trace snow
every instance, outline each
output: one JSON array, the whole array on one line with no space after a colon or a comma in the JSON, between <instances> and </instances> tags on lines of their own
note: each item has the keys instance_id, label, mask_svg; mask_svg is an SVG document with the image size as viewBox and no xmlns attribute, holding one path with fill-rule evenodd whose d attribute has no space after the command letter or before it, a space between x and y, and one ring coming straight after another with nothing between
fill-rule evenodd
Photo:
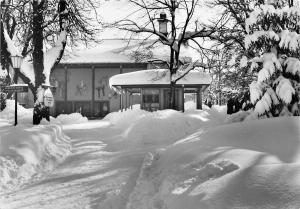
<instances>
[{"instance_id":1,"label":"snow","mask_svg":"<svg viewBox=\"0 0 300 209\"><path fill-rule=\"evenodd\" d=\"M272 40L279 41L280 39L279 35L274 32L275 31L270 30L268 31L254 31L252 34L246 35L245 40L244 39L246 49L249 49L252 43L256 42L260 39L258 38L265 38L269 40Z\"/></svg>"},{"instance_id":2,"label":"snow","mask_svg":"<svg viewBox=\"0 0 300 209\"><path fill-rule=\"evenodd\" d=\"M45 84L50 86L50 73L53 66L60 54L63 49L63 43L66 42L67 34L67 33L64 29L60 34L54 46L46 52L45 51L44 58L44 70L43 72L46 78L45 79Z\"/></svg>"},{"instance_id":3,"label":"snow","mask_svg":"<svg viewBox=\"0 0 300 209\"><path fill-rule=\"evenodd\" d=\"M15 86L28 87L28 84L13 84L11 85L9 86Z\"/></svg>"},{"instance_id":4,"label":"snow","mask_svg":"<svg viewBox=\"0 0 300 209\"><path fill-rule=\"evenodd\" d=\"M240 67L242 68L247 66L248 58L246 56L242 56L242 57L240 61Z\"/></svg>"},{"instance_id":5,"label":"snow","mask_svg":"<svg viewBox=\"0 0 300 209\"><path fill-rule=\"evenodd\" d=\"M295 90L292 85L289 79L284 78L283 76L279 76L279 77L275 83L279 82L276 88L276 93L280 99L284 101L287 105L288 104L290 103L292 99L292 95L295 94Z\"/></svg>"},{"instance_id":6,"label":"snow","mask_svg":"<svg viewBox=\"0 0 300 209\"><path fill-rule=\"evenodd\" d=\"M255 104L257 100L259 100L263 93L262 89L264 86L263 84L255 81L254 81L250 84L249 88L250 86L250 99L252 104Z\"/></svg>"},{"instance_id":7,"label":"snow","mask_svg":"<svg viewBox=\"0 0 300 209\"><path fill-rule=\"evenodd\" d=\"M0 193L14 189L15 189L27 182L34 176L43 172L49 171L55 167L55 165L63 161L70 152L71 147L69 142L69 138L62 131L61 125L41 123L45 125L34 126L30 125L29 120L32 119L32 110L28 110L20 106L18 107L19 123L17 126L13 126L12 123L14 115L13 101L7 100L7 106L0 114L0 131L1 135L0 140Z\"/></svg>"},{"instance_id":8,"label":"snow","mask_svg":"<svg viewBox=\"0 0 300 209\"><path fill-rule=\"evenodd\" d=\"M300 46L300 35L298 34L294 31L292 32L288 30L283 30L280 35L281 39L279 45L282 48L288 49L292 51L297 51L297 50Z\"/></svg>"},{"instance_id":9,"label":"snow","mask_svg":"<svg viewBox=\"0 0 300 209\"><path fill-rule=\"evenodd\" d=\"M263 53L262 60L263 64L263 68L258 72L257 79L259 82L263 82L264 81L271 77L275 72L277 70L282 71L282 69L281 65L279 61L274 53L265 53L264 55Z\"/></svg>"},{"instance_id":10,"label":"snow","mask_svg":"<svg viewBox=\"0 0 300 209\"><path fill-rule=\"evenodd\" d=\"M126 85L145 85L150 84L169 85L170 83L170 73L168 69L148 69L150 70L145 70L115 75L113 76L109 79L109 83L111 87L115 86ZM177 81L176 84L180 85L197 84L210 84L212 80L211 76L209 74L195 70L191 70L189 73L182 78Z\"/></svg>"},{"instance_id":11,"label":"snow","mask_svg":"<svg viewBox=\"0 0 300 209\"><path fill-rule=\"evenodd\" d=\"M135 61L130 58L130 57L128 53L127 54L124 52L128 43L128 41L122 40L105 40L98 46L100 47L95 47L88 49L78 49L67 57L64 57L61 63L112 63L116 62L121 63L131 63ZM139 45L135 42L137 41L132 41L129 47L130 48L135 47L136 49Z\"/></svg>"},{"instance_id":12,"label":"snow","mask_svg":"<svg viewBox=\"0 0 300 209\"><path fill-rule=\"evenodd\" d=\"M0 78L3 78L7 76L7 71L6 70L2 70L2 67L0 62Z\"/></svg>"},{"instance_id":13,"label":"snow","mask_svg":"<svg viewBox=\"0 0 300 209\"><path fill-rule=\"evenodd\" d=\"M32 62L32 59L30 55L27 55L23 60L22 65L21 63L20 69L21 73L22 73L28 78L29 78L30 81L33 86L35 83L35 75Z\"/></svg>"},{"instance_id":14,"label":"snow","mask_svg":"<svg viewBox=\"0 0 300 209\"><path fill-rule=\"evenodd\" d=\"M300 160L299 150L299 117L281 118L250 121L215 127L204 132L200 131L185 139L165 149L150 153L146 156L135 188L126 207L131 209L140 208L166 208L179 209L184 208L189 209L204 208L208 209L239 208L298 208L300 204L299 196L300 176L299 164Z\"/></svg>"},{"instance_id":15,"label":"snow","mask_svg":"<svg viewBox=\"0 0 300 209\"><path fill-rule=\"evenodd\" d=\"M4 192L0 199L0 208L15 209L35 208L46 209L50 208L65 209L77 208L112 209L146 209L150 208L195 209L201 208L210 209L239 208L253 209L258 208L298 208L300 204L300 171L299 166L300 160L299 117L284 117L258 120L254 119L246 120L252 112L239 112L230 116L226 116L226 106L214 106L210 109L203 104L203 110L188 110L184 113L172 110L149 112L137 109L121 112L111 113L102 120L94 120L88 121L79 114L65 115L59 116L49 124L34 127L22 124L20 132L25 133L29 132L37 136L44 135L32 131L39 131L60 124L63 128L63 132L71 138L65 141L71 143L71 153L52 170L40 174L35 178L31 179L25 186L11 192ZM38 152L34 151L30 154L24 152L27 160L38 163L40 158L35 158ZM0 131L8 127L9 120L1 119L0 126ZM186 106L191 108L194 104L191 100ZM45 141L36 139L37 144ZM15 139L10 144L15 147ZM56 144L61 147L61 142Z\"/></svg>"},{"instance_id":16,"label":"snow","mask_svg":"<svg viewBox=\"0 0 300 209\"><path fill-rule=\"evenodd\" d=\"M295 6L291 7L285 6L287 7L279 8L275 9L273 5L263 4L259 6L256 6L249 16L246 20L245 22L246 24L246 30L248 34L250 31L251 26L255 25L256 24L262 19L264 15L272 17L273 16L279 16L281 21L283 18L292 19L300 15L300 13L299 6L295 4ZM298 21L296 24L299 25Z\"/></svg>"},{"instance_id":17,"label":"snow","mask_svg":"<svg viewBox=\"0 0 300 209\"><path fill-rule=\"evenodd\" d=\"M65 160L65 159L70 153L71 149L70 138L63 133L62 125L68 124L83 123L87 123L87 118L82 116L78 113L74 113L69 115L61 115L57 118L51 118L51 124L47 121L42 121L41 125L37 126L32 126L32 118L33 110L24 108L18 104L18 125L13 127L14 119L14 100L7 100L7 106L0 114L0 134L1 132L0 143L0 193L16 189L28 182L32 181L32 177L36 178L46 172L50 171L58 164Z\"/></svg>"},{"instance_id":18,"label":"snow","mask_svg":"<svg viewBox=\"0 0 300 209\"><path fill-rule=\"evenodd\" d=\"M299 67L299 59L295 57L289 57L285 54L278 54L278 52L284 50L289 52L292 54L296 53L300 46L300 36L298 31L288 23L291 21L298 25L300 14L300 9L296 6L290 7L286 6L282 8L279 6L275 8L273 5L275 1L269 1L269 3L261 4L254 9L246 20L246 28L247 34L245 38L245 45L248 50L252 47L252 51L260 52L261 57L254 57L251 61L251 70L257 70L257 82L250 84L251 101L255 106L255 110L258 115L262 115L270 111L271 107L275 108L278 113L271 113L271 115L278 114L280 110L275 106L280 103L284 106L289 105L292 101L293 94L296 98L298 94L297 88L298 88L297 76L289 76L289 72L293 75L298 75ZM287 114L298 114L298 109L296 104L290 104L293 106L292 111L294 111ZM263 65L263 69L258 69L260 61ZM266 30L266 20L271 22ZM268 50L264 49L265 46L271 47ZM266 89L268 88L273 88L272 92ZM283 25L279 25L279 21L283 23ZM287 108L279 114L283 114Z\"/></svg>"},{"instance_id":19,"label":"snow","mask_svg":"<svg viewBox=\"0 0 300 209\"><path fill-rule=\"evenodd\" d=\"M14 110L15 105L15 101L13 100L7 100L7 104L5 109L4 110L0 112L0 119L3 119L11 123L13 123L14 119L14 114L15 108ZM18 121L21 123L30 123L32 119L33 109L27 109L22 106L18 104Z\"/></svg>"},{"instance_id":20,"label":"snow","mask_svg":"<svg viewBox=\"0 0 300 209\"><path fill-rule=\"evenodd\" d=\"M66 124L74 124L85 123L89 120L85 117L84 117L79 113L72 113L70 114L61 114L57 116L54 120L55 120L55 123Z\"/></svg>"},{"instance_id":21,"label":"snow","mask_svg":"<svg viewBox=\"0 0 300 209\"><path fill-rule=\"evenodd\" d=\"M18 50L9 36L6 29L4 27L4 37L7 44L7 49L9 52L11 56L21 56L20 52Z\"/></svg>"},{"instance_id":22,"label":"snow","mask_svg":"<svg viewBox=\"0 0 300 209\"><path fill-rule=\"evenodd\" d=\"M134 63L136 62L132 54L133 52L138 50L141 51L146 50L146 48L153 44L155 40L151 40L145 41L137 39L128 40L120 39L104 39L100 44L94 47L90 48L77 48L70 53L66 53L61 63ZM165 45L160 44L156 44L154 48L151 48L152 57L151 60L154 59L169 60L169 47ZM189 48L182 48L181 53L181 59L185 57L190 57L195 59L199 58L199 54L196 50ZM146 59L140 62L147 62L148 60Z\"/></svg>"},{"instance_id":23,"label":"snow","mask_svg":"<svg viewBox=\"0 0 300 209\"><path fill-rule=\"evenodd\" d=\"M286 71L293 74L294 75L299 75L300 77L300 60L296 58L292 57L288 57L284 63L284 65L288 66L286 67Z\"/></svg>"},{"instance_id":24,"label":"snow","mask_svg":"<svg viewBox=\"0 0 300 209\"><path fill-rule=\"evenodd\" d=\"M197 62L197 60L193 62L190 62L187 66L183 65L180 67L176 73L177 74L173 74L171 79L175 82L183 78L184 77L193 70L194 70L195 66L195 65ZM198 71L193 71L196 72Z\"/></svg>"},{"instance_id":25,"label":"snow","mask_svg":"<svg viewBox=\"0 0 300 209\"><path fill-rule=\"evenodd\" d=\"M153 147L171 144L187 135L191 134L199 127L205 127L218 122L208 120L209 118L216 117L215 114L221 115L225 114L220 112L209 113L213 110L207 109L206 113L198 110L191 110L187 111L183 114L180 112L173 110L165 110L153 112L149 112L142 110L128 110L121 114L119 112L111 113L103 119L113 125L116 128L124 131L119 135L123 136L115 142L111 141L114 145L112 146L120 146L124 149L133 149L149 147ZM149 131L150 130L156 130L154 131Z\"/></svg>"}]
</instances>

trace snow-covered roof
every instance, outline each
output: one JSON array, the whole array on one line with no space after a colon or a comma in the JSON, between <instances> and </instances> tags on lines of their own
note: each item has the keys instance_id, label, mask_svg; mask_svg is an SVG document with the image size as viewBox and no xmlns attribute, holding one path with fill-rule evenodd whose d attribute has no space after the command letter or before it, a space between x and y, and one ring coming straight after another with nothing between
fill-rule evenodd
<instances>
[{"instance_id":1,"label":"snow-covered roof","mask_svg":"<svg viewBox=\"0 0 300 209\"><path fill-rule=\"evenodd\" d=\"M92 48L83 48L79 49L75 52L65 53L66 55L61 62L65 64L76 63L134 63L136 62L130 54L140 48L141 50L141 44L142 40L131 40L129 43L128 40L118 39L105 39L99 44ZM153 59L158 59L167 60L169 57L169 50L167 46L161 45L163 46L154 47L152 51L153 55ZM189 48L182 48L181 57L189 57L195 59L200 55L196 50ZM142 44L144 48L145 47L152 44L154 40L149 40ZM145 59L144 62L148 62Z\"/></svg>"},{"instance_id":2,"label":"snow-covered roof","mask_svg":"<svg viewBox=\"0 0 300 209\"><path fill-rule=\"evenodd\" d=\"M149 69L151 70L146 70L138 71L127 73L115 75L110 78L109 83L111 87L122 86L145 85L169 85L170 83L170 73L168 69ZM175 83L178 85L208 85L211 83L212 79L210 75L204 72L203 72L196 70L192 70L182 78Z\"/></svg>"}]
</instances>

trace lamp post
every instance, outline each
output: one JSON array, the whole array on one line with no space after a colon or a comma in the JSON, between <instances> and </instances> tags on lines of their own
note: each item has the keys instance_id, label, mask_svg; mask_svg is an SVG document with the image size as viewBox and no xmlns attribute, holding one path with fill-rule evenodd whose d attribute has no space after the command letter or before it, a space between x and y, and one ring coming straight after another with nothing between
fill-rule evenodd
<instances>
[{"instance_id":1,"label":"lamp post","mask_svg":"<svg viewBox=\"0 0 300 209\"><path fill-rule=\"evenodd\" d=\"M167 23L168 21L166 17L166 13L165 12L161 12L160 15L159 20L158 18L159 26L159 32L163 34L167 37L168 33L167 28Z\"/></svg>"},{"instance_id":2,"label":"lamp post","mask_svg":"<svg viewBox=\"0 0 300 209\"><path fill-rule=\"evenodd\" d=\"M15 73L14 79L14 83L17 84L18 82L18 77L19 71L23 58L22 56L16 55L15 56L11 56L12 65L14 69ZM17 123L17 91L14 92L15 102L15 124L14 124L16 127Z\"/></svg>"}]
</instances>

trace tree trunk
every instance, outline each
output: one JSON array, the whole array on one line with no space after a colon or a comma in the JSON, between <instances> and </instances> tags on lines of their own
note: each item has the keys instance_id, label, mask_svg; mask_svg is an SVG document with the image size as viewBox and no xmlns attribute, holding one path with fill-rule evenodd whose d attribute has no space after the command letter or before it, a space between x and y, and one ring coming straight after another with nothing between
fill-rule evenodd
<instances>
[{"instance_id":1,"label":"tree trunk","mask_svg":"<svg viewBox=\"0 0 300 209\"><path fill-rule=\"evenodd\" d=\"M35 88L33 91L34 97L34 101L33 124L37 126L44 117L49 121L49 108L44 106L43 101L43 96L44 90L42 85L45 81L45 76L43 72L44 70L44 64L43 41L43 30L42 25L44 21L43 14L45 9L44 7L45 1L40 1L34 0L32 6L33 4L33 19L32 23L33 33L33 51L32 55L33 59L33 66L35 74Z\"/></svg>"},{"instance_id":2,"label":"tree trunk","mask_svg":"<svg viewBox=\"0 0 300 209\"><path fill-rule=\"evenodd\" d=\"M33 120L33 124L36 125L40 124L41 120L44 118L48 121L50 121L50 111L49 107L46 107L43 102L44 94L44 89L41 87L39 87L34 93L33 91L34 97L34 105Z\"/></svg>"},{"instance_id":3,"label":"tree trunk","mask_svg":"<svg viewBox=\"0 0 300 209\"><path fill-rule=\"evenodd\" d=\"M176 93L175 89L176 91L175 86L175 82L171 82L170 87L170 109L172 109L176 110L176 105L175 94Z\"/></svg>"},{"instance_id":4,"label":"tree trunk","mask_svg":"<svg viewBox=\"0 0 300 209\"><path fill-rule=\"evenodd\" d=\"M50 111L49 107L45 107L43 104L39 103L35 103L34 107L33 120L33 124L36 125L40 124L41 120L44 118L48 121L50 121L50 116L49 111Z\"/></svg>"}]
</instances>

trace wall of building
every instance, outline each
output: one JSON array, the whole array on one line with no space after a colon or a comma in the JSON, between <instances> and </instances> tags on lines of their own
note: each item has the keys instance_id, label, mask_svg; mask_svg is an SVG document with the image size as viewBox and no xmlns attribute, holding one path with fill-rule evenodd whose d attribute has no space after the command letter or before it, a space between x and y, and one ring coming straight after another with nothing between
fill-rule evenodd
<instances>
[{"instance_id":1,"label":"wall of building","mask_svg":"<svg viewBox=\"0 0 300 209\"><path fill-rule=\"evenodd\" d=\"M63 113L80 112L84 115L90 117L101 117L110 112L118 111L120 108L120 95L115 92L114 90L109 87L109 78L112 76L117 74L130 72L147 69L147 64L134 66L134 63L127 67L120 64L94 65L91 64L82 66L78 65L73 66L71 65L64 65L57 68L51 75L50 82L52 86L56 86L56 91L54 95L55 101L55 107L53 108L53 115L57 115ZM131 97L131 104L140 104L140 96L136 95ZM125 103L125 96L122 101ZM129 96L128 98L128 105L129 103Z\"/></svg>"}]
</instances>

